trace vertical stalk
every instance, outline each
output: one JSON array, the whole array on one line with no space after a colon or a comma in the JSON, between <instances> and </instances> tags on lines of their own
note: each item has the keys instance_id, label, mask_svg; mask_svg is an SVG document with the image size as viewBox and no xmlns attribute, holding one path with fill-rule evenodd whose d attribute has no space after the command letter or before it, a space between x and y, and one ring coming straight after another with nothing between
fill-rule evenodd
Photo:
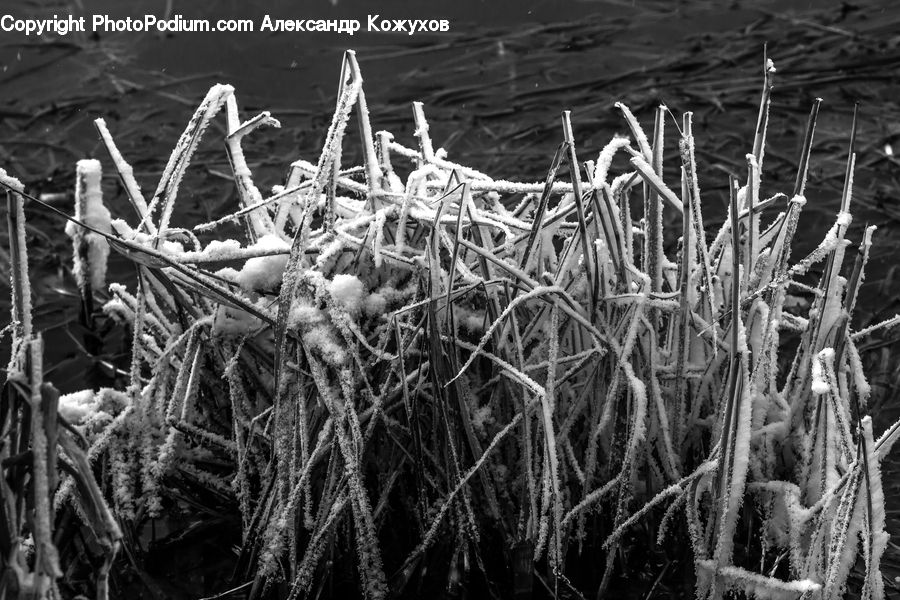
<instances>
[{"instance_id":1,"label":"vertical stalk","mask_svg":"<svg viewBox=\"0 0 900 600\"><path fill-rule=\"evenodd\" d=\"M25 189L19 181L8 176L0 169L0 176L7 187L7 218L9 237L9 250L11 266L13 339L11 365L24 374L28 361L27 355L23 352L25 344L32 336L31 291L28 268L25 232L24 198L21 192Z\"/></svg>"},{"instance_id":2,"label":"vertical stalk","mask_svg":"<svg viewBox=\"0 0 900 600\"><path fill-rule=\"evenodd\" d=\"M663 237L662 226L662 200L657 190L651 186L645 210L645 261L647 273L650 277L651 292L662 292ZM657 176L661 179L663 174L663 155L665 116L666 106L659 106L657 110L654 132L653 157L652 167Z\"/></svg>"},{"instance_id":3,"label":"vertical stalk","mask_svg":"<svg viewBox=\"0 0 900 600\"><path fill-rule=\"evenodd\" d=\"M771 92L774 86L774 77L776 70L773 62L768 58L766 46L764 49L764 83L758 116L753 148L753 154L761 171L763 163L765 141L769 114L770 100Z\"/></svg>"},{"instance_id":4,"label":"vertical stalk","mask_svg":"<svg viewBox=\"0 0 900 600\"><path fill-rule=\"evenodd\" d=\"M381 193L381 181L383 174L379 164L375 148L373 133L367 104L364 92L361 86L362 80L361 73L354 50L347 50L346 56L354 81L360 84L360 88L357 100L357 110L363 146L365 166L370 195Z\"/></svg>"},{"instance_id":5,"label":"vertical stalk","mask_svg":"<svg viewBox=\"0 0 900 600\"><path fill-rule=\"evenodd\" d=\"M429 126L425 117L422 102L413 102L413 114L416 127L415 136L419 138L422 161L418 166L419 167L433 162L435 157L432 142L429 133Z\"/></svg>"},{"instance_id":6,"label":"vertical stalk","mask_svg":"<svg viewBox=\"0 0 900 600\"><path fill-rule=\"evenodd\" d=\"M573 194L577 212L580 237L586 275L590 284L596 280L596 274L594 270L591 245L588 236L586 221L586 216L583 203L582 186L579 165L576 152L571 121L571 111L565 110L562 115L564 139L567 149L573 189ZM593 285L590 285L592 307L589 314L593 315L598 305L597 293Z\"/></svg>"},{"instance_id":7,"label":"vertical stalk","mask_svg":"<svg viewBox=\"0 0 900 600\"><path fill-rule=\"evenodd\" d=\"M746 158L748 165L748 176L745 203L748 213L745 256L744 255L745 269L744 278L749 283L755 265L758 248L757 240L759 225L759 218L756 214L755 208L758 202L760 178L760 172L756 157L752 154L748 154ZM732 224L737 228L737 223Z\"/></svg>"},{"instance_id":8,"label":"vertical stalk","mask_svg":"<svg viewBox=\"0 0 900 600\"><path fill-rule=\"evenodd\" d=\"M812 144L819 110L822 100L821 98L816 98L811 108L805 133L804 138L799 165L794 187L793 194L795 196L804 194L807 177Z\"/></svg>"}]
</instances>

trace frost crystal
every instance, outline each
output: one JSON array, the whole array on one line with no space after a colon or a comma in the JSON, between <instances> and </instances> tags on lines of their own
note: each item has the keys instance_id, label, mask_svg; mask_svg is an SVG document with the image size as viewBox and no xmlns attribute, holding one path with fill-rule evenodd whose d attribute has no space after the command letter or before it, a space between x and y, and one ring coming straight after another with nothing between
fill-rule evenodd
<instances>
[{"instance_id":1,"label":"frost crystal","mask_svg":"<svg viewBox=\"0 0 900 600\"><path fill-rule=\"evenodd\" d=\"M834 350L831 348L826 348L819 352L818 357L812 361L812 391L816 394L825 394L829 392L830 388L826 371L826 364L832 362L834 355Z\"/></svg>"}]
</instances>

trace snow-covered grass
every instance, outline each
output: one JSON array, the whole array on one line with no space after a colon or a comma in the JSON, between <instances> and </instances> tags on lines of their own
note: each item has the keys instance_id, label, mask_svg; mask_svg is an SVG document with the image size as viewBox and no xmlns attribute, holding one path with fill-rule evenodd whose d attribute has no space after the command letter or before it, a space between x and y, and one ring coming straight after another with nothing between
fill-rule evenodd
<instances>
[{"instance_id":1,"label":"snow-covered grass","mask_svg":"<svg viewBox=\"0 0 900 600\"><path fill-rule=\"evenodd\" d=\"M102 121L97 125L141 221L115 224L108 243L134 260L141 274L136 291L114 284L106 310L134 331L131 379L122 388L59 398L60 415L80 423L90 445L87 451L115 514L131 528L163 515L172 498L172 473L233 502L243 528L235 585L251 580L254 595L314 596L333 572L357 573L360 593L373 599L462 585L521 589L541 580L551 589L603 596L641 548L694 564L697 598L722 598L733 589L758 598L837 598L845 596L849 572L858 561L864 566L863 597L883 598L879 561L887 543L880 464L900 433L899 423L876 438L865 410L870 391L856 344L878 328L854 331L852 312L863 278L873 227L856 244L856 264L846 270L854 159L852 133L841 210L819 247L800 260L790 254L802 209L818 104L812 110L794 189L763 198L765 139L775 66L767 62L758 125L748 136L747 172L730 180L729 215L712 237L706 232L690 112L679 121L661 106L649 135L628 108L619 104L630 138L616 137L583 166L568 113L563 114L559 148L543 183L509 182L460 165L433 145L422 105L412 107L418 148L405 147L385 132L373 133L355 56L347 53L337 106L316 165L298 159L268 198L257 189L239 142L262 125L278 125L267 112L241 123L232 88L214 86L179 140L153 198L144 198ZM227 143L241 203L234 214L189 227L207 237L228 221L244 225L245 240L214 240L189 252L166 239L181 179L200 137L223 105L227 114ZM342 147L354 109L365 161L358 169L341 165ZM680 181L667 181L663 149L678 147ZM48 553L52 542L38 522L21 524ZM62 483L55 502L86 497L82 487ZM19 357L9 368L13 379L35 368ZM586 549L595 577L572 567ZM16 348L40 348L18 327ZM812 303L795 302L797 293L812 293ZM825 270L817 281L809 272L817 263ZM114 529L94 528L117 543ZM46 567L48 587L59 573Z\"/></svg>"}]
</instances>

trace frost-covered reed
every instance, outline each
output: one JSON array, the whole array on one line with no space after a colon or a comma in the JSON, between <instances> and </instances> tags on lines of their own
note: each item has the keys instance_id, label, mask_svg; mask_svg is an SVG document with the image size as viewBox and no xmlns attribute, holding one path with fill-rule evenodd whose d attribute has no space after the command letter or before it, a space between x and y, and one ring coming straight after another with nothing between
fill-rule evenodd
<instances>
[{"instance_id":1,"label":"frost-covered reed","mask_svg":"<svg viewBox=\"0 0 900 600\"><path fill-rule=\"evenodd\" d=\"M61 477L66 476L65 488L72 491L66 498L85 524L85 534L96 544L101 560L96 570L95 585L98 600L108 598L108 574L122 537L121 531L99 488L88 457L89 445L83 434L60 415L60 394L53 385L44 380L42 337L33 330L31 288L29 276L25 229L25 192L21 183L0 168L0 183L6 189L11 267L11 356L6 371L3 400L0 404L0 504L0 557L5 576L0 580L0 596L12 598L57 598L61 595L56 581L63 575L54 529ZM78 238L77 244L94 242ZM104 270L106 262L104 255L101 262Z\"/></svg>"},{"instance_id":2,"label":"frost-covered reed","mask_svg":"<svg viewBox=\"0 0 900 600\"><path fill-rule=\"evenodd\" d=\"M62 399L64 413L78 419L117 518L135 524L163 514L172 472L236 503L244 530L234 585L249 582L249 597L317 595L330 573L352 563L366 598L416 592L422 586L498 585L500 590L528 590L534 581L603 597L638 528L652 533L663 547L676 530L689 539L699 599L721 598L735 589L757 598L843 598L852 565L864 564L863 598L884 598L879 562L887 543L880 464L900 434L900 422L876 437L865 409L870 392L856 344L879 327L855 331L852 319L874 228L856 242L856 264L845 274L855 155L851 138L841 210L818 248L799 260L790 255L801 212L819 102L813 106L794 188L768 198L760 196L774 64L767 62L758 125L748 144L746 175L731 181L729 214L713 237L706 233L690 112L678 124L662 105L649 136L626 105L617 104L632 137L615 137L589 162L576 144L568 111L563 114L559 146L543 184L499 180L453 161L432 143L422 104L412 105L417 148L406 147L388 132L373 133L355 55L346 53L336 107L318 162L292 162L285 182L264 195L256 186L240 145L243 137L279 123L265 112L242 123L232 87L213 86L184 131L152 197L145 197L101 119L96 124L138 218L112 221L112 235L86 220L85 225L135 262L141 275L136 290L114 283L106 310L133 329L133 360L128 387ZM182 177L208 124L225 108L227 149L241 206L216 221L175 228L172 219ZM364 163L348 169L341 159L354 110ZM593 579L568 567L583 547L596 548ZM667 181L664 148L678 146L680 180ZM242 239L211 239L225 224L243 228ZM800 338L790 357L781 338ZM63 484L55 498L61 503L74 488ZM794 301L797 291L813 295L809 305ZM818 282L809 273L815 264L825 265ZM16 340L29 343L22 324Z\"/></svg>"}]
</instances>

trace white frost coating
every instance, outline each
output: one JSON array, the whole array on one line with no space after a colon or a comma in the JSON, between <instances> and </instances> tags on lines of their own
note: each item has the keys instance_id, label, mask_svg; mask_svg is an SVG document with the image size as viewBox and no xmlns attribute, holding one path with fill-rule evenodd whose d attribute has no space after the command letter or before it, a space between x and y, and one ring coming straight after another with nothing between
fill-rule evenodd
<instances>
[{"instance_id":1,"label":"white frost coating","mask_svg":"<svg viewBox=\"0 0 900 600\"><path fill-rule=\"evenodd\" d=\"M742 590L750 597L762 600L775 599L795 599L804 594L811 594L820 590L822 585L809 579L789 581L784 581L752 572L736 566L726 566L716 569L716 564L714 560L700 560L697 564L702 569L710 573L714 573L725 583L728 588Z\"/></svg>"},{"instance_id":2,"label":"white frost coating","mask_svg":"<svg viewBox=\"0 0 900 600\"><path fill-rule=\"evenodd\" d=\"M684 210L683 203L655 172L650 164L640 156L635 155L630 160L631 164L638 170L645 181L659 192L662 198L680 212Z\"/></svg>"},{"instance_id":3,"label":"white frost coating","mask_svg":"<svg viewBox=\"0 0 900 600\"><path fill-rule=\"evenodd\" d=\"M525 410L515 412L512 421L480 456L469 457L477 462L450 495L434 502L427 522L434 522L407 563L411 564L445 528L465 532L472 524L469 503L486 499L466 481L485 469L511 471L506 484L522 488L522 509L531 515L530 536L540 535L535 554L543 556L547 542L554 538L555 549L548 553L548 563L555 572L570 540L592 535L580 522L573 533L573 520L598 506L600 500L617 495L621 514L616 518L617 534L649 517L651 529L662 498L675 499L659 527L661 536L676 513L685 512L688 536L682 542L692 544L694 561L714 559L697 567L699 578L713 579L712 585L701 584L698 597L756 596L763 597L818 597L815 582L821 582L835 516L836 495L851 487L849 473L855 471L853 494L860 486L859 460L852 466L849 430L851 426L845 392L853 386L852 374L859 360L851 343L846 347L852 371L836 375L833 364L816 355L834 329L820 324L814 332L809 323L833 322L829 309L839 309L843 283L830 288L829 304L817 300L814 318L808 320L810 305L789 306L788 290L811 294L813 287L789 279L789 242L794 235L800 197L766 229L754 228L753 261L741 260L747 278L742 287L740 316L727 300L728 282L739 278L740 272L731 273L730 228L723 228L708 252L699 210L688 228L694 243L685 246L682 265L674 265L661 250L653 228L630 219L613 219L612 226L619 233L627 232L626 245L644 244L626 263L624 275L612 269L616 248L599 239L595 241L597 274L584 274L575 266L581 254L558 246L564 238L574 249L577 233L572 195L568 190L546 214L531 263L515 260L535 226L527 216L536 198L531 194L515 209L513 199L497 195L472 188L472 198L437 217L440 203L452 205L455 201L442 195L450 172L440 164L444 152L437 150L431 159L432 172L410 180L408 188L390 171L362 183L358 166L336 174L328 170L341 159L341 135L356 92L364 120L365 108L358 82L339 101L339 110L318 166L314 164L306 182L298 169L292 169L285 186L275 190L276 198L262 199L253 191L253 200L228 218L235 221L259 209L262 215L277 207L279 240L264 239L252 250L246 246L265 234L204 244L186 244L191 252L165 255L176 263L200 262L205 257L214 257L212 271L229 264L238 268L219 269L214 279L229 284L230 294L222 295L223 286L211 283L210 303L200 306L202 327L210 327L213 334L259 335L251 344L265 353L272 350L273 312L279 303L256 293L285 279L284 265L268 257L273 254L288 255L293 230L301 230L292 256L304 253L303 265L289 271L282 300L289 297L290 340L275 371L264 361L251 360L246 378L239 373L246 358L238 341L225 369L235 409L242 411L233 442L205 430L206 409L194 405L206 402L203 395L197 395L197 369L201 367L200 334L186 333L169 309L177 302L155 281L140 288L141 299L117 294L107 309L135 321L142 362L155 376L146 383L134 381L144 388L133 409L139 420L123 422L140 426L161 406L160 418L181 416L193 432L183 440L189 445L196 436L236 450L236 489L244 516L250 515L253 487L243 466L253 469L254 437L240 434L248 425L264 427L274 442L279 498L289 492L289 500L276 506L260 527L266 528L262 540L263 571L275 572L286 558L288 548L298 548L296 536L313 539L298 571L306 577L295 593L307 593L317 576L318 542L333 534L330 523L340 512L344 526L352 519L357 529L363 587L381 583L376 530L367 494L379 492L363 484L361 447L370 438L377 444L381 429L375 429L378 414L393 420L385 408L397 399L396 387L376 389L365 373L382 360L386 371L398 373L405 397L422 374L408 371L426 358L415 342L422 329L414 315L422 309L421 274L428 265L427 243L433 239L442 256L453 250L454 230L465 241L465 264L456 269L458 293L469 294L468 283L485 286L475 290L476 299L460 295L450 310L460 334L455 341L465 361L467 354L476 355L477 367L470 356L460 373L468 368L473 397L460 414L470 419L479 439L502 427L495 403L484 404L484 396L501 377L520 387ZM744 504L747 512L762 515L763 555L770 559L780 555L781 569L755 574L731 566L731 562L755 571L742 552L732 557L735 535ZM330 453L342 460L348 474L325 524L312 518L317 501L313 469ZM822 443L814 447L807 426L807 414L794 401L796 382L809 386L814 363L828 392L818 400L825 399ZM119 474L113 468L114 484L121 486L133 462L142 479L114 497L125 510L133 510L134 492L149 489L151 512L156 492L143 484L144 479L156 485L157 473L146 476L139 445L133 445L124 459L116 444L110 444ZM273 397L294 394L291 371L310 371L321 399L300 403L297 411L256 413L265 406L252 397L254 390ZM616 198L624 187L656 186L657 180L643 173L619 173L627 164L623 157L613 158L602 153L596 168L608 170L608 177L591 181L586 189L602 188ZM812 349L798 359L799 367L781 378L784 362L778 360L779 323L810 336L820 331L819 339L800 347ZM523 432L527 450L535 454L523 461L525 474L516 474L488 454L525 422L529 429ZM741 394L728 399L736 403L722 442L712 448L726 403L720 401L728 357L740 352ZM622 410L591 411L584 426L581 418L600 397L586 372L596 353L601 374L611 371L615 381L608 386L604 406L622 406ZM636 161L642 169L658 167L662 149L662 112L651 159L642 152ZM681 479L682 459L697 455L697 450L711 457L703 467ZM155 237L145 221L140 236L130 233L131 238L162 251L167 236ZM336 222L321 229L313 211L333 201ZM767 486L761 504L751 506L744 493L751 480ZM747 325L738 329L735 349L719 341L729 321ZM591 281L604 285L602 305L590 306L586 297ZM843 217L835 225L826 246L843 251ZM688 302L679 304L678 273L687 270L690 276ZM175 444L167 436L163 453L149 462L152 470L174 456ZM900 423L883 438L882 447L873 442L870 454L879 456L900 431ZM410 347L413 354L405 358L388 354L391 333L397 334L396 347ZM809 495L809 462L815 462L817 481L825 491ZM235 306L251 301L265 313L261 322ZM322 192L336 178L339 189L367 201ZM194 289L208 279L172 278L176 285ZM514 352L495 356L493 346L499 335ZM195 474L215 489L223 486L218 477L201 471ZM799 266L802 270L830 255L823 248ZM573 475L584 489L581 503L570 492ZM250 171L244 164L233 165L238 179L250 180ZM236 103L229 99L229 130L237 141L241 134L231 127ZM547 370L545 388L525 374ZM613 315L608 329L599 332L595 324L603 315ZM486 179L475 182L483 189L494 190L503 183ZM696 175L692 170L690 180L692 203L696 202ZM307 535L289 525L295 518L310 530ZM309 360L298 366L294 342ZM801 482L767 482L777 474ZM377 269L365 255L370 248L377 268L383 257L385 269ZM255 290L244 295L237 287L238 280ZM565 336L559 327L560 310L566 314ZM683 339L698 340L684 353L681 348ZM520 320L515 319L515 307L527 302ZM647 498L654 498L636 513L634 502L646 502ZM282 443L299 433L299 445ZM391 155L385 151L380 158L385 169ZM200 447L194 459L202 459L209 451ZM598 458L608 455L614 460L606 466ZM801 581L796 582L774 579L776 574ZM763 204L768 206L785 199L774 197ZM388 318L400 318L393 332ZM663 187L675 201L681 202L671 189ZM809 403L807 387L800 403ZM260 422L270 414L272 426ZM740 220L747 223L749 214L744 210ZM806 460L813 452L822 461ZM546 307L553 307L547 326ZM694 153L688 137L684 148ZM419 152L410 152L419 162L423 160ZM608 207L614 217L621 207ZM311 446L318 430L320 443ZM541 343L549 335L549 350ZM173 178L166 190L177 188ZM877 556L876 548L868 551L868 556ZM661 220L653 222L657 230L662 226ZM163 426L174 432L171 421ZM750 198L745 187L740 196ZM559 518L575 503L564 519ZM332 416L323 425L326 412ZM482 293L487 304L476 297ZM496 294L505 292L502 302ZM466 341L475 336L477 344ZM489 375L491 380L475 381ZM446 274L432 273L439 279Z\"/></svg>"},{"instance_id":4,"label":"white frost coating","mask_svg":"<svg viewBox=\"0 0 900 600\"><path fill-rule=\"evenodd\" d=\"M349 274L337 274L328 286L328 290L336 304L343 308L349 313L353 315L357 315L361 312L365 300L366 292L364 284L356 276Z\"/></svg>"},{"instance_id":5,"label":"white frost coating","mask_svg":"<svg viewBox=\"0 0 900 600\"><path fill-rule=\"evenodd\" d=\"M243 207L254 205L262 201L262 197L252 178L252 174L245 157L241 143L243 137L258 128L265 125L280 128L281 124L266 111L245 123L240 122L236 100L233 93L227 96L226 103L226 111L228 127L228 133L226 140L237 185L238 193ZM247 214L254 233L258 236L263 236L275 232L275 228L271 218L266 211L254 211Z\"/></svg>"},{"instance_id":6,"label":"white frost coating","mask_svg":"<svg viewBox=\"0 0 900 600\"><path fill-rule=\"evenodd\" d=\"M318 351L324 359L333 365L338 366L342 365L347 362L348 358L347 354L342 347L336 340L335 335L328 329L324 327L316 327L305 333L302 338L305 345Z\"/></svg>"},{"instance_id":7,"label":"white frost coating","mask_svg":"<svg viewBox=\"0 0 900 600\"><path fill-rule=\"evenodd\" d=\"M24 191L24 186L21 181L14 177L10 175L2 168L0 168L0 180L6 185L20 192Z\"/></svg>"},{"instance_id":8,"label":"white frost coating","mask_svg":"<svg viewBox=\"0 0 900 600\"><path fill-rule=\"evenodd\" d=\"M133 229L122 219L112 219L110 223L112 231L124 239L138 243L152 248L154 236ZM168 240L164 240L157 250L170 254L179 255L184 254L184 249L181 243Z\"/></svg>"},{"instance_id":9,"label":"white frost coating","mask_svg":"<svg viewBox=\"0 0 900 600\"><path fill-rule=\"evenodd\" d=\"M85 229L69 220L65 230L73 242L73 271L80 289L88 285L95 290L104 288L106 282L107 262L110 250L107 240L101 235ZM76 166L75 219L93 228L107 233L111 232L111 216L109 210L103 204L101 184L101 164L97 159L79 160Z\"/></svg>"},{"instance_id":10,"label":"white frost coating","mask_svg":"<svg viewBox=\"0 0 900 600\"><path fill-rule=\"evenodd\" d=\"M277 235L271 234L260 237L254 244L248 246L248 249L267 250L275 251L276 250L290 249L290 244Z\"/></svg>"},{"instance_id":11,"label":"white frost coating","mask_svg":"<svg viewBox=\"0 0 900 600\"><path fill-rule=\"evenodd\" d=\"M897 421L884 431L875 444L879 460L883 460L891 450L898 437L900 434L900 421Z\"/></svg>"},{"instance_id":12,"label":"white frost coating","mask_svg":"<svg viewBox=\"0 0 900 600\"><path fill-rule=\"evenodd\" d=\"M363 310L366 315L373 317L385 314L387 309L387 299L381 292L373 292L367 296L364 302Z\"/></svg>"},{"instance_id":13,"label":"white frost coating","mask_svg":"<svg viewBox=\"0 0 900 600\"><path fill-rule=\"evenodd\" d=\"M235 280L245 291L273 291L281 282L288 257L284 255L251 258L247 261Z\"/></svg>"},{"instance_id":14,"label":"white frost coating","mask_svg":"<svg viewBox=\"0 0 900 600\"><path fill-rule=\"evenodd\" d=\"M485 180L488 182L493 182L491 177L472 168L452 162L444 160L444 158L436 155L433 162L437 166L449 170L456 170L465 177L477 180ZM387 132L379 132L379 134L387 133L390 137L387 147L393 153L412 159L421 159L421 155L419 151L408 148L398 143L393 141L393 136ZM541 184L534 184L538 186Z\"/></svg>"},{"instance_id":15,"label":"white frost coating","mask_svg":"<svg viewBox=\"0 0 900 600\"><path fill-rule=\"evenodd\" d=\"M745 361L739 372L742 380L740 395L735 398L736 428L734 435L734 445L730 468L726 464L726 472L720 476L728 478L728 488L725 496L722 500L722 519L718 533L718 538L715 548L715 555L719 564L726 565L731 562L733 554L734 535L744 497L751 450L750 446L752 418L752 399L749 393L749 383L746 378L747 365ZM739 336L738 345L741 353L746 357L747 351L745 329L739 326ZM726 435L723 431L723 440Z\"/></svg>"},{"instance_id":16,"label":"white frost coating","mask_svg":"<svg viewBox=\"0 0 900 600\"><path fill-rule=\"evenodd\" d=\"M239 275L239 271L233 268L229 267L225 267L214 272L214 276L215 275L222 278L232 282L236 281Z\"/></svg>"},{"instance_id":17,"label":"white frost coating","mask_svg":"<svg viewBox=\"0 0 900 600\"><path fill-rule=\"evenodd\" d=\"M635 178L636 171L628 171L615 177L609 185L610 192L613 198L626 191L625 187L627 183L630 187L636 184L640 184L642 180L639 178ZM635 230L639 232L639 234L643 234L643 230L639 228Z\"/></svg>"},{"instance_id":18,"label":"white frost coating","mask_svg":"<svg viewBox=\"0 0 900 600\"><path fill-rule=\"evenodd\" d=\"M400 194L404 192L405 187L401 178L395 173L392 170L387 177L387 190L394 193Z\"/></svg>"},{"instance_id":19,"label":"white frost coating","mask_svg":"<svg viewBox=\"0 0 900 600\"><path fill-rule=\"evenodd\" d=\"M652 150L648 139L636 118L627 106L621 102L616 102L614 106L622 111L624 117L629 126L636 141L645 159L652 162Z\"/></svg>"},{"instance_id":20,"label":"white frost coating","mask_svg":"<svg viewBox=\"0 0 900 600\"><path fill-rule=\"evenodd\" d=\"M32 334L31 316L32 312L32 303L30 281L28 271L27 247L25 234L24 211L24 198L19 195L12 195L15 199L12 208L16 216L17 226L16 235L21 259L18 265L11 265L10 276L12 290L16 287L17 279L22 288L22 306L16 306L18 299L17 294L11 294L13 306L13 319L17 320L17 315L21 315L23 320L21 324L21 339L29 339ZM20 192L24 191L24 185L17 179L7 174L5 170L0 167L0 181L11 188ZM16 361L16 351L11 357L10 370Z\"/></svg>"},{"instance_id":21,"label":"white frost coating","mask_svg":"<svg viewBox=\"0 0 900 600\"><path fill-rule=\"evenodd\" d=\"M822 579L824 583L823 597L831 599L843 597L846 589L847 578L858 557L858 543L857 538L863 527L866 499L860 482L861 474L858 469L852 469L850 476L850 483L844 486L833 520L826 544L823 548L823 554L826 558L826 570Z\"/></svg>"},{"instance_id":22,"label":"white frost coating","mask_svg":"<svg viewBox=\"0 0 900 600\"><path fill-rule=\"evenodd\" d=\"M474 428L480 436L485 437L488 432L488 427L496 423L496 419L493 414L492 408L490 404L486 404L486 405L474 408L471 414L472 424Z\"/></svg>"},{"instance_id":23,"label":"white frost coating","mask_svg":"<svg viewBox=\"0 0 900 600\"><path fill-rule=\"evenodd\" d=\"M890 537L885 528L886 522L885 499L882 481L881 465L876 453L873 438L871 417L867 415L862 420L863 436L866 442L868 475L865 481L870 493L872 511L869 517L872 540L871 554L863 590L862 597L868 600L882 600L884 596L884 589L880 563Z\"/></svg>"},{"instance_id":24,"label":"white frost coating","mask_svg":"<svg viewBox=\"0 0 900 600\"><path fill-rule=\"evenodd\" d=\"M263 322L257 317L243 310L237 309L224 305L219 305L216 311L212 326L213 332L220 335L250 335L257 331L263 326Z\"/></svg>"},{"instance_id":25,"label":"white frost coating","mask_svg":"<svg viewBox=\"0 0 900 600\"><path fill-rule=\"evenodd\" d=\"M293 305L288 317L288 327L297 330L301 335L302 342L307 351L312 351L329 363L336 366L343 365L347 360L347 353L339 342L334 328L325 312L307 301L298 299Z\"/></svg>"},{"instance_id":26,"label":"white frost coating","mask_svg":"<svg viewBox=\"0 0 900 600\"><path fill-rule=\"evenodd\" d=\"M71 424L76 425L84 423L94 414L98 411L100 403L93 390L87 389L76 392L60 396L59 401L58 410L59 414L63 417Z\"/></svg>"},{"instance_id":27,"label":"white frost coating","mask_svg":"<svg viewBox=\"0 0 900 600\"><path fill-rule=\"evenodd\" d=\"M142 220L147 219L148 207L139 185L134 176L132 167L124 158L118 149L109 131L103 118L97 118L94 122L112 160L130 199ZM145 220L149 233L156 234L156 227L151 223Z\"/></svg>"},{"instance_id":28,"label":"white frost coating","mask_svg":"<svg viewBox=\"0 0 900 600\"><path fill-rule=\"evenodd\" d=\"M838 238L837 234L840 223L836 222L829 230L815 250L814 250L798 263L791 267L788 274L791 277L805 275L812 265L824 259L838 244Z\"/></svg>"},{"instance_id":29,"label":"white frost coating","mask_svg":"<svg viewBox=\"0 0 900 600\"><path fill-rule=\"evenodd\" d=\"M215 84L209 91L181 136L164 170L148 210L149 218L158 207L159 203L165 200L159 220L159 233L163 234L167 228L172 212L181 180L195 150L209 122L229 96L233 93L233 87L229 85Z\"/></svg>"},{"instance_id":30,"label":"white frost coating","mask_svg":"<svg viewBox=\"0 0 900 600\"><path fill-rule=\"evenodd\" d=\"M861 406L865 408L868 400L871 395L871 387L866 378L862 362L857 347L852 341L848 341L846 348L851 371L854 383L857 389L859 399Z\"/></svg>"},{"instance_id":31,"label":"white frost coating","mask_svg":"<svg viewBox=\"0 0 900 600\"><path fill-rule=\"evenodd\" d=\"M284 270L288 260L288 254L257 257L248 260L235 279L242 288L248 291L272 291L281 283ZM288 243L275 234L269 234L259 238L250 248L261 250L290 250Z\"/></svg>"},{"instance_id":32,"label":"white frost coating","mask_svg":"<svg viewBox=\"0 0 900 600\"><path fill-rule=\"evenodd\" d=\"M322 311L306 301L300 300L296 300L293 304L289 314L287 324L289 328L294 329L317 326L326 320L326 316Z\"/></svg>"},{"instance_id":33,"label":"white frost coating","mask_svg":"<svg viewBox=\"0 0 900 600\"><path fill-rule=\"evenodd\" d=\"M241 244L237 240L231 239L227 239L225 240L214 240L209 243L203 251L203 254L211 258L216 258L241 249Z\"/></svg>"},{"instance_id":34,"label":"white frost coating","mask_svg":"<svg viewBox=\"0 0 900 600\"><path fill-rule=\"evenodd\" d=\"M112 219L110 223L112 231L116 234L125 239L132 240L138 240L140 235L130 227L130 226L125 220L116 218L118 219Z\"/></svg>"},{"instance_id":35,"label":"white frost coating","mask_svg":"<svg viewBox=\"0 0 900 600\"><path fill-rule=\"evenodd\" d=\"M594 185L598 186L605 182L607 178L609 169L614 156L620 149L630 146L630 140L626 137L614 137L601 151L598 156L592 178Z\"/></svg>"},{"instance_id":36,"label":"white frost coating","mask_svg":"<svg viewBox=\"0 0 900 600\"><path fill-rule=\"evenodd\" d=\"M812 364L812 389L813 393L819 395L828 393L830 389L827 377L826 366L833 361L835 351L831 348L826 348L819 352L816 359Z\"/></svg>"},{"instance_id":37,"label":"white frost coating","mask_svg":"<svg viewBox=\"0 0 900 600\"><path fill-rule=\"evenodd\" d=\"M104 314L111 317L121 324L132 322L134 315L130 308L118 297L115 297L103 305Z\"/></svg>"},{"instance_id":38,"label":"white frost coating","mask_svg":"<svg viewBox=\"0 0 900 600\"><path fill-rule=\"evenodd\" d=\"M381 249L384 243L384 230L386 219L386 212L384 209L376 211L374 220L370 226L370 231L374 233L373 237L372 250L373 258L376 268L381 268L383 261Z\"/></svg>"},{"instance_id":39,"label":"white frost coating","mask_svg":"<svg viewBox=\"0 0 900 600\"><path fill-rule=\"evenodd\" d=\"M206 250L200 251L176 252L172 252L170 258L174 261L181 263L191 263L198 264L218 263L232 261L245 261L252 258L272 256L275 255L289 255L289 249L281 249L277 250L267 249L259 249L252 246L247 248L243 248L238 245L236 248L228 245L218 248L216 252L210 253Z\"/></svg>"},{"instance_id":40,"label":"white frost coating","mask_svg":"<svg viewBox=\"0 0 900 600\"><path fill-rule=\"evenodd\" d=\"M900 323L900 314L897 315L879 323L866 328L852 334L851 339L854 341L858 341L859 339L863 338L880 329L892 328Z\"/></svg>"},{"instance_id":41,"label":"white frost coating","mask_svg":"<svg viewBox=\"0 0 900 600\"><path fill-rule=\"evenodd\" d=\"M845 228L849 226L852 220L852 216L850 212L841 211L838 215L836 222L838 225Z\"/></svg>"},{"instance_id":42,"label":"white frost coating","mask_svg":"<svg viewBox=\"0 0 900 600\"><path fill-rule=\"evenodd\" d=\"M483 314L478 314L470 311L460 322L461 327L472 334L476 335L480 335L483 333L485 326L485 318Z\"/></svg>"}]
</instances>

